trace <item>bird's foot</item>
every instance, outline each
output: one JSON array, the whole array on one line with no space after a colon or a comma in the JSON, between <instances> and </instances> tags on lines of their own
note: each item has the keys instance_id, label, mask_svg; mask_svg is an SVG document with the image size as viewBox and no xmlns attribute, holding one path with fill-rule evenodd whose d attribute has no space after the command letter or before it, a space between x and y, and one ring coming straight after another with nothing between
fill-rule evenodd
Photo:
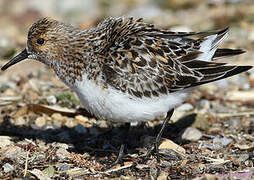
<instances>
[{"instance_id":1,"label":"bird's foot","mask_svg":"<svg viewBox=\"0 0 254 180\"><path fill-rule=\"evenodd\" d=\"M111 168L117 164L120 163L122 163L122 159L124 155L124 149L125 145L123 144L121 144L121 145L117 159L112 163L104 168L106 169L104 170L107 170Z\"/></svg>"}]
</instances>

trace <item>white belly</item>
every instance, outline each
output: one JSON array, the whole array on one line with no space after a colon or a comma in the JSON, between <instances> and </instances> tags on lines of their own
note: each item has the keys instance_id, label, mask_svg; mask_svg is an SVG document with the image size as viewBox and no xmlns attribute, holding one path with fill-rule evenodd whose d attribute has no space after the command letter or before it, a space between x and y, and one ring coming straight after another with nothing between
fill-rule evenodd
<instances>
[{"instance_id":1,"label":"white belly","mask_svg":"<svg viewBox=\"0 0 254 180\"><path fill-rule=\"evenodd\" d=\"M134 97L111 88L107 89L104 89L95 84L94 81L83 79L83 82L76 82L75 87L73 87L85 109L94 115L99 118L120 122L144 121L148 121L156 119L156 117L162 116L171 109L180 104L187 98L189 93L192 90L187 90L179 92L171 93L168 95L162 95L159 97L145 98L136 98Z\"/></svg>"}]
</instances>

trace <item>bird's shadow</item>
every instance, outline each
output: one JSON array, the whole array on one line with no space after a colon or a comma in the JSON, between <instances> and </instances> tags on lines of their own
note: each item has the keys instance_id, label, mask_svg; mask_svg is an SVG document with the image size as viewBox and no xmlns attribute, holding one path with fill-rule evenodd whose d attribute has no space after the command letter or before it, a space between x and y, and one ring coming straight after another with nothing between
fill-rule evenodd
<instances>
[{"instance_id":1,"label":"bird's shadow","mask_svg":"<svg viewBox=\"0 0 254 180\"><path fill-rule=\"evenodd\" d=\"M156 125L153 127L133 127L129 129L125 125L113 126L106 128L95 127L87 128L87 133L79 133L75 128L71 128L64 126L58 128L42 130L40 129L34 129L28 126L18 126L11 123L9 116L4 116L3 121L0 125L0 134L8 136L14 136L20 140L25 139L31 139L35 140L38 139L43 141L46 143L51 143L56 142L61 143L65 143L70 145L69 152L79 153L80 154L87 153L98 158L102 157L109 156L113 153L118 153L121 143L126 145L125 151L126 149L130 153L138 153L139 149L145 148L146 145L141 140L144 135L154 136L155 137L161 128L161 124ZM184 117L180 119L175 123L168 124L164 132L163 137L177 141L178 144L183 144L187 142L179 138L182 130L192 125L195 121L196 114L192 114ZM90 133L96 129L98 133Z\"/></svg>"}]
</instances>

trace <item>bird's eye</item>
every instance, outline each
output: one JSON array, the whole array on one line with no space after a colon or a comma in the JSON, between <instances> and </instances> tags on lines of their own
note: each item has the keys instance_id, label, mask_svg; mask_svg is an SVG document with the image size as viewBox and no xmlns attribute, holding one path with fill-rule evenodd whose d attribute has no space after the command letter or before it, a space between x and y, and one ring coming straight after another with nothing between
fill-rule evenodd
<instances>
[{"instance_id":1,"label":"bird's eye","mask_svg":"<svg viewBox=\"0 0 254 180\"><path fill-rule=\"evenodd\" d=\"M44 44L45 40L42 38L38 38L37 40L37 44L41 45Z\"/></svg>"}]
</instances>

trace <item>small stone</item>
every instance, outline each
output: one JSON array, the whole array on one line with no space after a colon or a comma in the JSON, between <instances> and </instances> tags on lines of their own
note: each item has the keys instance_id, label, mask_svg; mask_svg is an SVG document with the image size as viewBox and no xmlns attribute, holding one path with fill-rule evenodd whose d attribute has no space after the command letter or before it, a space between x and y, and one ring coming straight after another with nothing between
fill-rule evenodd
<instances>
[{"instance_id":1,"label":"small stone","mask_svg":"<svg viewBox=\"0 0 254 180\"><path fill-rule=\"evenodd\" d=\"M5 92L5 95L8 96L15 96L17 94L13 91L15 90L9 89L8 88Z\"/></svg>"},{"instance_id":2,"label":"small stone","mask_svg":"<svg viewBox=\"0 0 254 180\"><path fill-rule=\"evenodd\" d=\"M206 110L210 109L210 101L205 99L202 99L199 103L198 107L201 109L205 109Z\"/></svg>"},{"instance_id":3,"label":"small stone","mask_svg":"<svg viewBox=\"0 0 254 180\"><path fill-rule=\"evenodd\" d=\"M206 143L202 143L200 146L201 149L207 149L218 150L222 148L223 148L221 144L216 144Z\"/></svg>"},{"instance_id":4,"label":"small stone","mask_svg":"<svg viewBox=\"0 0 254 180\"><path fill-rule=\"evenodd\" d=\"M0 85L0 91L3 92L10 88L11 87L7 84L2 84L4 85Z\"/></svg>"},{"instance_id":5,"label":"small stone","mask_svg":"<svg viewBox=\"0 0 254 180\"><path fill-rule=\"evenodd\" d=\"M9 172L14 171L14 167L10 164L9 163L5 163L3 166L4 172L7 173Z\"/></svg>"},{"instance_id":6,"label":"small stone","mask_svg":"<svg viewBox=\"0 0 254 180\"><path fill-rule=\"evenodd\" d=\"M23 107L19 108L17 112L15 112L15 113L12 117L12 118L16 118L15 119L25 115L28 113L28 106L24 105L26 106L21 106Z\"/></svg>"},{"instance_id":7,"label":"small stone","mask_svg":"<svg viewBox=\"0 0 254 180\"><path fill-rule=\"evenodd\" d=\"M24 118L25 117L17 117L19 118L15 119L15 125L20 126L22 126L26 124L26 122Z\"/></svg>"},{"instance_id":8,"label":"small stone","mask_svg":"<svg viewBox=\"0 0 254 180\"><path fill-rule=\"evenodd\" d=\"M79 124L73 129L78 133L81 134L86 134L87 132L87 130L83 125Z\"/></svg>"},{"instance_id":9,"label":"small stone","mask_svg":"<svg viewBox=\"0 0 254 180\"><path fill-rule=\"evenodd\" d=\"M161 144L159 146L159 150L162 149L169 149L173 150L177 152L180 152L185 154L186 150L185 152L185 149L172 141L168 139L163 138Z\"/></svg>"},{"instance_id":10,"label":"small stone","mask_svg":"<svg viewBox=\"0 0 254 180\"><path fill-rule=\"evenodd\" d=\"M209 94L215 94L219 92L219 87L218 87L213 83L210 83L203 85L199 87L200 90Z\"/></svg>"},{"instance_id":11,"label":"small stone","mask_svg":"<svg viewBox=\"0 0 254 180\"><path fill-rule=\"evenodd\" d=\"M53 124L55 128L61 128L62 126L62 122L60 121L53 121Z\"/></svg>"},{"instance_id":12,"label":"small stone","mask_svg":"<svg viewBox=\"0 0 254 180\"><path fill-rule=\"evenodd\" d=\"M249 90L251 87L249 83L244 83L242 87L243 90Z\"/></svg>"},{"instance_id":13,"label":"small stone","mask_svg":"<svg viewBox=\"0 0 254 180\"><path fill-rule=\"evenodd\" d=\"M62 148L59 148L56 152L56 156L62 161L68 158L69 156L70 158L70 154L66 149Z\"/></svg>"},{"instance_id":14,"label":"small stone","mask_svg":"<svg viewBox=\"0 0 254 180\"><path fill-rule=\"evenodd\" d=\"M57 98L53 95L47 97L47 102L51 104L56 104L57 100Z\"/></svg>"},{"instance_id":15,"label":"small stone","mask_svg":"<svg viewBox=\"0 0 254 180\"><path fill-rule=\"evenodd\" d=\"M76 117L75 115L75 119L79 120L77 121L86 122L90 120L88 118L81 115L77 115Z\"/></svg>"},{"instance_id":16,"label":"small stone","mask_svg":"<svg viewBox=\"0 0 254 180\"><path fill-rule=\"evenodd\" d=\"M182 134L181 138L187 140L191 141L195 141L199 140L202 136L202 134L198 129L191 127L187 127L189 128L186 128Z\"/></svg>"},{"instance_id":17,"label":"small stone","mask_svg":"<svg viewBox=\"0 0 254 180\"><path fill-rule=\"evenodd\" d=\"M65 143L56 143L55 146L60 148L67 149L71 147L71 146Z\"/></svg>"},{"instance_id":18,"label":"small stone","mask_svg":"<svg viewBox=\"0 0 254 180\"><path fill-rule=\"evenodd\" d=\"M165 171L161 171L159 174L159 177L158 175L157 180L167 180L168 178L169 173Z\"/></svg>"},{"instance_id":19,"label":"small stone","mask_svg":"<svg viewBox=\"0 0 254 180\"><path fill-rule=\"evenodd\" d=\"M3 153L2 153L1 157L6 158L8 158L12 160L16 160L18 157L22 157L22 154L25 155L24 152L25 154L24 150L17 146L8 146L6 147L1 149Z\"/></svg>"},{"instance_id":20,"label":"small stone","mask_svg":"<svg viewBox=\"0 0 254 180\"><path fill-rule=\"evenodd\" d=\"M252 90L246 91L237 91L239 90L232 91L228 91L226 95L226 99L228 100L235 101L241 101L252 102L254 99L254 90L250 89Z\"/></svg>"},{"instance_id":21,"label":"small stone","mask_svg":"<svg viewBox=\"0 0 254 180\"><path fill-rule=\"evenodd\" d=\"M52 178L54 176L55 172L55 171L54 167L50 165L49 167L45 168L42 172L48 177Z\"/></svg>"},{"instance_id":22,"label":"small stone","mask_svg":"<svg viewBox=\"0 0 254 180\"><path fill-rule=\"evenodd\" d=\"M229 138L225 137L220 138L216 137L213 139L213 143L216 144L221 144L222 146L226 146L232 142L233 140Z\"/></svg>"},{"instance_id":23,"label":"small stone","mask_svg":"<svg viewBox=\"0 0 254 180\"><path fill-rule=\"evenodd\" d=\"M227 122L229 127L236 128L241 126L241 119L239 118L230 118Z\"/></svg>"},{"instance_id":24,"label":"small stone","mask_svg":"<svg viewBox=\"0 0 254 180\"><path fill-rule=\"evenodd\" d=\"M106 121L104 120L101 120L97 121L97 123L98 127L103 128L108 128L108 125ZM132 122L131 121L131 123L132 123ZM132 127L132 124L131 125Z\"/></svg>"},{"instance_id":25,"label":"small stone","mask_svg":"<svg viewBox=\"0 0 254 180\"><path fill-rule=\"evenodd\" d=\"M51 116L51 118L54 120L52 121L56 120L57 121L61 121L63 117L60 113L53 113Z\"/></svg>"},{"instance_id":26,"label":"small stone","mask_svg":"<svg viewBox=\"0 0 254 180\"><path fill-rule=\"evenodd\" d=\"M41 116L43 117L40 117L36 118L35 123L36 126L40 128L44 126L46 124L46 120L45 117Z\"/></svg>"},{"instance_id":27,"label":"small stone","mask_svg":"<svg viewBox=\"0 0 254 180\"><path fill-rule=\"evenodd\" d=\"M191 126L195 128L197 128L203 130L208 130L210 126L209 125L209 121L207 121L211 118L212 118L214 117L210 114L209 114L205 113L207 114L198 113L195 118L195 120L193 124Z\"/></svg>"},{"instance_id":28,"label":"small stone","mask_svg":"<svg viewBox=\"0 0 254 180\"><path fill-rule=\"evenodd\" d=\"M211 134L218 134L222 132L222 128L220 127L211 127L210 129L209 127L208 133Z\"/></svg>"},{"instance_id":29,"label":"small stone","mask_svg":"<svg viewBox=\"0 0 254 180\"><path fill-rule=\"evenodd\" d=\"M58 171L66 171L70 169L70 167L67 163L63 163L60 167L59 165Z\"/></svg>"},{"instance_id":30,"label":"small stone","mask_svg":"<svg viewBox=\"0 0 254 180\"><path fill-rule=\"evenodd\" d=\"M12 140L11 142L11 137L7 136L0 136L0 148L2 148L13 144Z\"/></svg>"},{"instance_id":31,"label":"small stone","mask_svg":"<svg viewBox=\"0 0 254 180\"><path fill-rule=\"evenodd\" d=\"M73 118L65 118L65 123L63 124L69 128L72 128L76 126L78 125L76 124L78 124L76 120L75 122Z\"/></svg>"},{"instance_id":32,"label":"small stone","mask_svg":"<svg viewBox=\"0 0 254 180\"><path fill-rule=\"evenodd\" d=\"M188 103L186 103L181 105L175 110L178 111L189 111L193 110L194 107L190 104Z\"/></svg>"},{"instance_id":33,"label":"small stone","mask_svg":"<svg viewBox=\"0 0 254 180\"><path fill-rule=\"evenodd\" d=\"M49 177L40 170L38 169L35 169L28 171L39 179L42 180L42 179L44 180L48 180L52 179Z\"/></svg>"}]
</instances>

